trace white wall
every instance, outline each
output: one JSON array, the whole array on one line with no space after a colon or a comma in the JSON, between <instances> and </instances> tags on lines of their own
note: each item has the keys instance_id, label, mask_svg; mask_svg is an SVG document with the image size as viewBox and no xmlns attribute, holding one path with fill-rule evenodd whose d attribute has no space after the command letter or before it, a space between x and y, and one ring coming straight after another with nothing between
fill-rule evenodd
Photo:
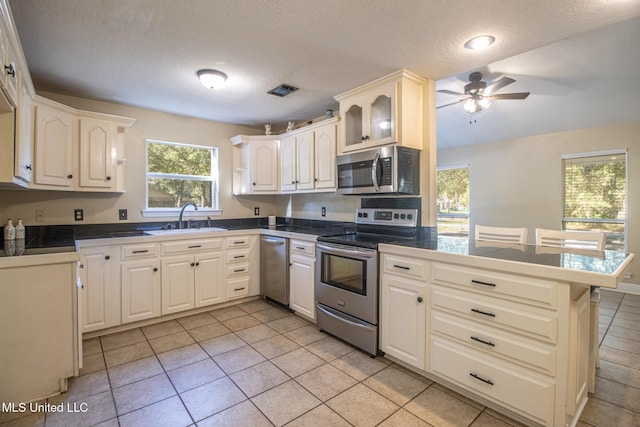
<instances>
[{"instance_id":1,"label":"white wall","mask_svg":"<svg viewBox=\"0 0 640 427\"><path fill-rule=\"evenodd\" d=\"M239 197L232 196L232 153L229 138L238 134L255 134L260 131L246 127L223 123L203 120L121 105L48 93L38 93L43 96L78 109L123 116L137 119L126 135L125 154L126 194L109 194L49 191L0 191L0 220L21 218L26 225L89 224L118 222L118 209L128 209L128 222L158 221L163 219L142 217L141 212L145 205L145 138L219 147L220 188L219 201L223 214L215 219L248 217L253 216L253 207L260 207L260 216L276 214L275 198L271 196ZM84 209L84 222L74 222L72 211L76 208ZM35 209L45 209L45 222L35 222Z\"/></svg>"},{"instance_id":2,"label":"white wall","mask_svg":"<svg viewBox=\"0 0 640 427\"><path fill-rule=\"evenodd\" d=\"M529 228L529 242L534 243L535 227L561 229L562 203L561 195L562 180L561 158L562 154L591 152L615 149L628 149L628 208L627 251L640 256L640 169L640 122L622 124L542 135L518 139L438 151L437 167L468 164L470 168L470 232L475 224L519 227L524 226ZM640 261L631 266L632 278L624 282L640 284Z\"/></svg>"}]
</instances>

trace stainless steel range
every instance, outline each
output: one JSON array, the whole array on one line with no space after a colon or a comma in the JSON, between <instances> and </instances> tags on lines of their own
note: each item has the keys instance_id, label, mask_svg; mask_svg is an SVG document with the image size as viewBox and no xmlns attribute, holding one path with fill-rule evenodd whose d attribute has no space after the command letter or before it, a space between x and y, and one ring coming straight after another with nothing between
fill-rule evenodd
<instances>
[{"instance_id":1,"label":"stainless steel range","mask_svg":"<svg viewBox=\"0 0 640 427\"><path fill-rule=\"evenodd\" d=\"M315 289L317 324L320 329L346 341L374 356L378 350L378 256L377 247L379 243L388 243L416 239L420 221L418 209L376 208L361 208L356 211L356 232L342 235L319 237L316 246L317 252Z\"/></svg>"}]
</instances>

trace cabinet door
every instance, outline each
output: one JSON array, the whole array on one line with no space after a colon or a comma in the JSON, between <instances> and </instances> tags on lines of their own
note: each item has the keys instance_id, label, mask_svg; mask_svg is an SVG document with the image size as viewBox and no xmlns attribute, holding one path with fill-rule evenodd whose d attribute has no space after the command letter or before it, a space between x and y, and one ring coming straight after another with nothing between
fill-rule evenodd
<instances>
[{"instance_id":1,"label":"cabinet door","mask_svg":"<svg viewBox=\"0 0 640 427\"><path fill-rule=\"evenodd\" d=\"M283 138L280 144L281 168L281 191L296 191L296 137L291 135L291 137Z\"/></svg>"},{"instance_id":2,"label":"cabinet door","mask_svg":"<svg viewBox=\"0 0 640 427\"><path fill-rule=\"evenodd\" d=\"M224 290L224 265L223 252L214 252L216 253L201 254L196 257L195 282L195 306L200 307L226 301L226 296Z\"/></svg>"},{"instance_id":3,"label":"cabinet door","mask_svg":"<svg viewBox=\"0 0 640 427\"><path fill-rule=\"evenodd\" d=\"M314 289L314 285L315 263L314 258L295 256L290 257L290 307L296 311L311 319L315 320Z\"/></svg>"},{"instance_id":4,"label":"cabinet door","mask_svg":"<svg viewBox=\"0 0 640 427\"><path fill-rule=\"evenodd\" d=\"M183 256L165 257L162 261L162 276L161 280L162 286L162 315L183 311L194 307L194 280L196 268L196 262L192 255Z\"/></svg>"},{"instance_id":5,"label":"cabinet door","mask_svg":"<svg viewBox=\"0 0 640 427\"><path fill-rule=\"evenodd\" d=\"M25 79L21 78L19 102L16 112L16 133L15 140L16 147L14 168L16 177L20 178L26 182L32 182L33 164L33 100L33 96L29 87Z\"/></svg>"},{"instance_id":6,"label":"cabinet door","mask_svg":"<svg viewBox=\"0 0 640 427\"><path fill-rule=\"evenodd\" d=\"M365 122L364 111L366 101L364 97L354 97L340 102L341 119L340 123L341 141L340 153L361 149L366 147L366 143L365 130L363 126Z\"/></svg>"},{"instance_id":7,"label":"cabinet door","mask_svg":"<svg viewBox=\"0 0 640 427\"><path fill-rule=\"evenodd\" d=\"M113 164L114 140L115 130L110 122L86 118L80 120L80 172L79 189L102 190L110 190L114 187L113 172Z\"/></svg>"},{"instance_id":8,"label":"cabinet door","mask_svg":"<svg viewBox=\"0 0 640 427\"><path fill-rule=\"evenodd\" d=\"M336 126L334 123L318 128L315 132L315 189L328 188L336 188L336 183L335 179L336 173Z\"/></svg>"},{"instance_id":9,"label":"cabinet door","mask_svg":"<svg viewBox=\"0 0 640 427\"><path fill-rule=\"evenodd\" d=\"M110 247L95 247L81 250L80 257L80 276L82 285L80 307L81 305L82 332L89 332L114 326L120 323L120 313L119 288L117 282L114 282L112 273L114 260L112 258Z\"/></svg>"},{"instance_id":10,"label":"cabinet door","mask_svg":"<svg viewBox=\"0 0 640 427\"><path fill-rule=\"evenodd\" d=\"M369 146L392 143L397 141L396 134L396 93L397 83L394 82L383 86L379 88L368 97L366 115L367 122L366 127L367 142Z\"/></svg>"},{"instance_id":11,"label":"cabinet door","mask_svg":"<svg viewBox=\"0 0 640 427\"><path fill-rule=\"evenodd\" d=\"M161 292L160 273L158 267L158 258L151 259L125 262L121 264L122 313L122 323L126 323L160 316L161 310Z\"/></svg>"},{"instance_id":12,"label":"cabinet door","mask_svg":"<svg viewBox=\"0 0 640 427\"><path fill-rule=\"evenodd\" d=\"M4 63L1 71L5 76L6 80L4 82L5 93L6 93L9 99L14 105L18 105L19 85L19 77L22 70L18 69L17 62L18 64L16 49L5 38L5 57L3 57Z\"/></svg>"},{"instance_id":13,"label":"cabinet door","mask_svg":"<svg viewBox=\"0 0 640 427\"><path fill-rule=\"evenodd\" d=\"M35 171L35 183L40 184L51 185L66 188L73 188L73 117L70 113L47 106L37 105L35 110L36 118L35 152L36 156Z\"/></svg>"},{"instance_id":14,"label":"cabinet door","mask_svg":"<svg viewBox=\"0 0 640 427\"><path fill-rule=\"evenodd\" d=\"M296 182L298 190L308 190L314 188L314 168L315 164L314 159L315 155L314 146L315 131L307 131L297 135L296 142L296 159L297 167Z\"/></svg>"},{"instance_id":15,"label":"cabinet door","mask_svg":"<svg viewBox=\"0 0 640 427\"><path fill-rule=\"evenodd\" d=\"M278 191L278 144L276 140L273 141L262 141L251 143L251 164L252 192L271 191Z\"/></svg>"},{"instance_id":16,"label":"cabinet door","mask_svg":"<svg viewBox=\"0 0 640 427\"><path fill-rule=\"evenodd\" d=\"M381 317L380 322L381 350L420 369L425 369L426 361L426 286L419 283L391 275L383 275L381 286Z\"/></svg>"}]
</instances>

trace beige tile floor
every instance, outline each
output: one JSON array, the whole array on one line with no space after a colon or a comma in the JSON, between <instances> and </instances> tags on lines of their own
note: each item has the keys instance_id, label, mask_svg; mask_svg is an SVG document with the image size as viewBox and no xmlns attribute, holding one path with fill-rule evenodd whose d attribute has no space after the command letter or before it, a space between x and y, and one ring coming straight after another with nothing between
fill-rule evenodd
<instances>
[{"instance_id":1,"label":"beige tile floor","mask_svg":"<svg viewBox=\"0 0 640 427\"><path fill-rule=\"evenodd\" d=\"M520 425L505 417L380 357L374 359L344 343L318 331L312 324L264 301L260 300L88 340L84 344L84 367L66 394L49 399L49 404L86 404L87 412L0 414L0 424L4 426L249 426L253 427L270 426L495 426ZM640 426L640 296L603 291L600 317L601 339L601 364L597 378L596 394L592 394L578 426Z\"/></svg>"}]
</instances>

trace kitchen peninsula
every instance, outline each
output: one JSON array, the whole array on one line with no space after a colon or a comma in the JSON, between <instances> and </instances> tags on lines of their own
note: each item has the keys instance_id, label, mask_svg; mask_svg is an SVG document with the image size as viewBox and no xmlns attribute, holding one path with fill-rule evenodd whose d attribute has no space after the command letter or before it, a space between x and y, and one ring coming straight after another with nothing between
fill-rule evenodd
<instances>
[{"instance_id":1,"label":"kitchen peninsula","mask_svg":"<svg viewBox=\"0 0 640 427\"><path fill-rule=\"evenodd\" d=\"M591 344L599 337L590 330L590 286L616 288L635 255L609 251L590 251L485 242L441 236L430 241L409 242L405 245L380 245L381 349L387 357L482 403L508 413L523 422L549 426L575 425L585 405L597 354Z\"/></svg>"}]
</instances>

